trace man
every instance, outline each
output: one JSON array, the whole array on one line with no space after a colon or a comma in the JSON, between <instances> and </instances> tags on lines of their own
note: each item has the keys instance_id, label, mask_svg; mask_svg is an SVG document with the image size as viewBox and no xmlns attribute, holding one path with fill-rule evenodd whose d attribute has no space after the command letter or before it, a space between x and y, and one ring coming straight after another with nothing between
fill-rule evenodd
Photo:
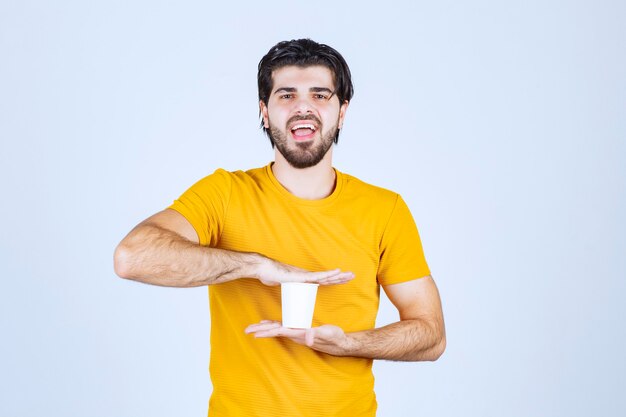
<instances>
[{"instance_id":1,"label":"man","mask_svg":"<svg viewBox=\"0 0 626 417\"><path fill-rule=\"evenodd\" d=\"M219 169L194 185L167 209L143 221L126 236L115 251L115 271L122 277L156 285L184 287L208 285L211 310L211 358L210 371L214 389L209 405L209 416L373 416L376 412L372 360L435 361L445 349L445 334L439 294L425 262L419 236L409 210L398 194L362 182L331 167L333 146L337 141L353 91L349 68L338 51L307 39L277 43L260 62L258 76L261 123L275 150L275 161L264 168L233 172ZM319 282L313 329L288 329L281 325L280 282ZM400 313L400 321L381 328L374 328L381 286Z\"/></svg>"}]
</instances>

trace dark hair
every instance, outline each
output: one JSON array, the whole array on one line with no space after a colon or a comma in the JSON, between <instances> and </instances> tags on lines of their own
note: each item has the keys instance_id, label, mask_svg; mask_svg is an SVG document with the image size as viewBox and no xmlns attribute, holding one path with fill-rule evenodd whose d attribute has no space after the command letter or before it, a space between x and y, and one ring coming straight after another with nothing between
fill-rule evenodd
<instances>
[{"instance_id":1,"label":"dark hair","mask_svg":"<svg viewBox=\"0 0 626 417\"><path fill-rule=\"evenodd\" d=\"M272 47L259 63L257 76L259 100L267 105L273 86L272 73L276 70L285 66L293 66L306 67L320 65L327 67L332 72L335 89L334 93L338 97L340 104L351 100L354 92L349 67L341 54L331 47L324 44L320 44L310 39L297 39L299 40L283 41ZM271 136L261 120L261 127L273 143ZM338 140L339 130L335 138L335 144Z\"/></svg>"}]
</instances>

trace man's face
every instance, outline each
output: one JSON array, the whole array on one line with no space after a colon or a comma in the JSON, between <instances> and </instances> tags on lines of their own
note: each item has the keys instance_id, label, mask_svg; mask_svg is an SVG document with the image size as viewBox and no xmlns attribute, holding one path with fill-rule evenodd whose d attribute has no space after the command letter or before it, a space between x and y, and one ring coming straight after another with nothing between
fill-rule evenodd
<instances>
[{"instance_id":1,"label":"man's face","mask_svg":"<svg viewBox=\"0 0 626 417\"><path fill-rule=\"evenodd\" d=\"M308 168L319 163L331 147L338 130L342 125L348 103L340 104L337 96L333 94L334 88L333 76L330 70L323 66L311 66L303 68L295 66L286 66L274 71L272 75L273 87L267 105L260 103L264 123L277 149L290 165L296 168Z\"/></svg>"}]
</instances>

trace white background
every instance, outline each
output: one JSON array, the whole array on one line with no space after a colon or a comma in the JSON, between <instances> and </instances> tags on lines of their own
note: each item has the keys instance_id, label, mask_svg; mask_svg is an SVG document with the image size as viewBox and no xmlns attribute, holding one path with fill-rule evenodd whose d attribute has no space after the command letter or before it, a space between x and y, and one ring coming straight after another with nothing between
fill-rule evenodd
<instances>
[{"instance_id":1,"label":"white background","mask_svg":"<svg viewBox=\"0 0 626 417\"><path fill-rule=\"evenodd\" d=\"M1 189L0 416L203 416L211 390L208 372L210 321L206 289L165 289L117 279L111 266L114 246L137 222L168 205L193 182L220 167L235 171L265 165L273 156L269 143L258 128L256 70L259 59L279 40L308 37L337 48L350 64L356 91L335 156L335 167L367 181L402 193L421 231L426 255L442 295L448 335L447 353L436 363L375 363L379 416L621 416L626 413L625 316L626 238L626 6L622 1L461 1L368 3L331 1L301 2L214 3L206 1L56 1L0 0L0 183ZM396 321L396 312L384 302L378 323Z\"/></svg>"}]
</instances>

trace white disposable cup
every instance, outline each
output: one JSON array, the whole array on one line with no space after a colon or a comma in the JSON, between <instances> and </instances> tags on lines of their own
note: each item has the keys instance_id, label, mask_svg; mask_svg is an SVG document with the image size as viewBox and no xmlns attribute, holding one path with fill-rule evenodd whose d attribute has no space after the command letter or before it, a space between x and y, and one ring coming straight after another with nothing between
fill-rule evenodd
<instances>
[{"instance_id":1,"label":"white disposable cup","mask_svg":"<svg viewBox=\"0 0 626 417\"><path fill-rule=\"evenodd\" d=\"M305 329L311 328L316 298L317 291L319 284L307 283L281 283L281 290L282 312L282 324L284 327Z\"/></svg>"}]
</instances>

